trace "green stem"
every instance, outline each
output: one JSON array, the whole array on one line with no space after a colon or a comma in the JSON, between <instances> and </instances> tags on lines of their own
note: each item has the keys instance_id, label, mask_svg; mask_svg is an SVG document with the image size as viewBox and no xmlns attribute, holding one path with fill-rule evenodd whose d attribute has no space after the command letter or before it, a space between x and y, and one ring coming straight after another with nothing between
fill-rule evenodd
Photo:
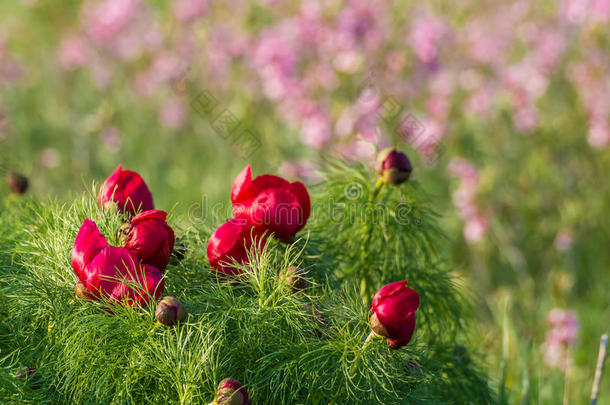
<instances>
[{"instance_id":1,"label":"green stem","mask_svg":"<svg viewBox=\"0 0 610 405\"><path fill-rule=\"evenodd\" d=\"M595 375L592 391L591 398L591 405L597 405L598 400L599 398L600 386L603 373L605 360L607 356L608 340L608 334L604 334L601 338Z\"/></svg>"},{"instance_id":2,"label":"green stem","mask_svg":"<svg viewBox=\"0 0 610 405\"><path fill-rule=\"evenodd\" d=\"M362 356L365 350L370 344L372 341L377 335L372 330L369 335L367 337L360 350L356 355L354 362L350 368L350 375L354 375L355 372L360 362Z\"/></svg>"},{"instance_id":3,"label":"green stem","mask_svg":"<svg viewBox=\"0 0 610 405\"><path fill-rule=\"evenodd\" d=\"M372 224L367 222L363 231L366 235L364 243L361 246L361 259L355 266L361 267L366 261L369 244L373 235L374 228ZM371 281L368 272L364 272L361 281L361 294L365 303L368 298ZM375 201L380 192L386 184L381 177L377 181L373 190L370 194L368 200L369 204Z\"/></svg>"}]
</instances>

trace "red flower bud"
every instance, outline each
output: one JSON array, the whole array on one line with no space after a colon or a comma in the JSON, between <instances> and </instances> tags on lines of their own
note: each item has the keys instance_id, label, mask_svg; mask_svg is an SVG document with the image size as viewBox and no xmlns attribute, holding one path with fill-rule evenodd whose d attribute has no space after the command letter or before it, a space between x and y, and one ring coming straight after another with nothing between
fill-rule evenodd
<instances>
[{"instance_id":1,"label":"red flower bud","mask_svg":"<svg viewBox=\"0 0 610 405\"><path fill-rule=\"evenodd\" d=\"M172 326L175 324L184 320L188 314L187 310L179 300L172 296L167 296L162 298L157 305L155 316L158 322L166 326Z\"/></svg>"},{"instance_id":2,"label":"red flower bud","mask_svg":"<svg viewBox=\"0 0 610 405\"><path fill-rule=\"evenodd\" d=\"M295 266L291 266L281 273L280 274L280 280L288 286L293 292L297 292L302 291L307 289L309 284L306 275L305 271Z\"/></svg>"},{"instance_id":3,"label":"red flower bud","mask_svg":"<svg viewBox=\"0 0 610 405\"><path fill-rule=\"evenodd\" d=\"M216 271L216 275L220 280L225 280L229 277L238 275L242 272L231 264L234 261L243 265L248 262L247 254L253 242L253 237L258 241L262 239L262 244L265 244L265 236L256 228L249 224L245 220L235 219L230 219L216 230L212 235L207 246L207 254L211 267Z\"/></svg>"},{"instance_id":4,"label":"red flower bud","mask_svg":"<svg viewBox=\"0 0 610 405\"><path fill-rule=\"evenodd\" d=\"M216 400L215 401L217 405L249 405L249 401L247 391L243 384L236 380L229 378L225 378L220 383L218 387Z\"/></svg>"},{"instance_id":5,"label":"red flower bud","mask_svg":"<svg viewBox=\"0 0 610 405\"><path fill-rule=\"evenodd\" d=\"M273 233L278 239L288 242L305 226L310 214L310 200L306 187L300 182L291 183L282 178L271 175L263 175L252 179L251 167L248 165L237 177L232 188L231 197L235 217L245 219L259 228Z\"/></svg>"},{"instance_id":6,"label":"red flower bud","mask_svg":"<svg viewBox=\"0 0 610 405\"><path fill-rule=\"evenodd\" d=\"M169 262L171 254L174 248L174 233L172 229L166 222L167 213L159 210L149 210L135 216L131 221L131 226L126 230L125 247L139 258L142 263L151 265L163 272Z\"/></svg>"},{"instance_id":7,"label":"red flower bud","mask_svg":"<svg viewBox=\"0 0 610 405\"><path fill-rule=\"evenodd\" d=\"M164 281L158 269L152 266L140 263L137 257L125 248L109 246L93 221L86 219L81 227L75 241L72 254L72 262L73 268L79 280L85 287L87 293L97 299L106 299L131 305L146 306L151 298L158 299L164 288Z\"/></svg>"},{"instance_id":8,"label":"red flower bud","mask_svg":"<svg viewBox=\"0 0 610 405\"><path fill-rule=\"evenodd\" d=\"M20 194L18 195L24 194L27 190L29 186L29 182L27 177L20 173L14 172L10 172L7 177L7 182L9 186L15 194Z\"/></svg>"},{"instance_id":9,"label":"red flower bud","mask_svg":"<svg viewBox=\"0 0 610 405\"><path fill-rule=\"evenodd\" d=\"M134 171L124 170L120 164L117 169L109 176L102 186L98 198L98 203L101 207L106 208L116 203L120 212L125 212L131 215L135 215L139 211L141 212L154 209L154 205L152 196L146 184L140 175Z\"/></svg>"},{"instance_id":10,"label":"red flower bud","mask_svg":"<svg viewBox=\"0 0 610 405\"><path fill-rule=\"evenodd\" d=\"M387 148L380 153L378 158L380 166L379 167L379 173L385 182L396 185L406 182L409 178L412 171L412 166L410 161L404 153L398 151L394 148Z\"/></svg>"},{"instance_id":11,"label":"red flower bud","mask_svg":"<svg viewBox=\"0 0 610 405\"><path fill-rule=\"evenodd\" d=\"M370 325L374 332L380 336L386 337L390 347L396 349L408 344L412 337L415 327L416 319L415 312L419 306L419 297L417 293L406 286L407 281L399 281L387 285L383 287L375 294L371 308L370 319Z\"/></svg>"}]
</instances>

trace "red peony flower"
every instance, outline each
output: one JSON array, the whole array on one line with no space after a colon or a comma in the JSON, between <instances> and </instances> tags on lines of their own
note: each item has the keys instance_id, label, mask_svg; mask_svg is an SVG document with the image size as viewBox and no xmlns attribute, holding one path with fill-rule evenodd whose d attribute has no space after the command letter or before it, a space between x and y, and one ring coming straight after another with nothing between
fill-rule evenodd
<instances>
[{"instance_id":1,"label":"red peony flower","mask_svg":"<svg viewBox=\"0 0 610 405\"><path fill-rule=\"evenodd\" d=\"M116 203L120 212L125 212L131 215L135 215L139 211L141 212L154 209L154 205L152 196L146 184L140 175L134 171L124 170L120 164L117 169L113 172L103 184L98 197L98 203L102 208L107 208L114 203Z\"/></svg>"},{"instance_id":2,"label":"red peony flower","mask_svg":"<svg viewBox=\"0 0 610 405\"><path fill-rule=\"evenodd\" d=\"M166 222L167 215L164 211L156 210L149 210L135 216L131 221L130 225L125 232L125 247L139 258L142 263L151 265L163 272L168 264L174 248L175 239L173 230Z\"/></svg>"},{"instance_id":3,"label":"red peony flower","mask_svg":"<svg viewBox=\"0 0 610 405\"><path fill-rule=\"evenodd\" d=\"M231 264L234 261L241 264L249 262L247 254L253 242L253 238L259 240L264 237L263 233L244 220L234 218L226 222L215 231L210 238L207 248L207 253L210 264L220 279L226 279L227 276L233 276L238 275L242 272Z\"/></svg>"},{"instance_id":4,"label":"red peony flower","mask_svg":"<svg viewBox=\"0 0 610 405\"><path fill-rule=\"evenodd\" d=\"M419 306L419 295L413 290L407 287L407 281L399 281L387 285L381 288L375 295L373 299L370 315L370 323L373 330L376 334L387 338L388 343L390 347L396 349L408 344L412 337L415 327L416 320L415 313Z\"/></svg>"},{"instance_id":5,"label":"red peony flower","mask_svg":"<svg viewBox=\"0 0 610 405\"><path fill-rule=\"evenodd\" d=\"M279 239L283 241L289 241L305 226L310 214L310 200L306 187L300 182L291 183L280 177L269 175L259 176L252 180L251 168L249 164L237 177L232 188L231 196L235 217L245 219L259 229L271 232Z\"/></svg>"},{"instance_id":6,"label":"red peony flower","mask_svg":"<svg viewBox=\"0 0 610 405\"><path fill-rule=\"evenodd\" d=\"M385 182L396 185L403 183L408 180L412 171L412 166L410 161L405 154L393 148L388 148L380 152L378 159L379 161L379 173Z\"/></svg>"},{"instance_id":7,"label":"red peony flower","mask_svg":"<svg viewBox=\"0 0 610 405\"><path fill-rule=\"evenodd\" d=\"M97 299L108 299L109 301L125 303L129 305L146 306L151 298L158 299L164 289L164 282L161 274L158 269L152 266L140 263L137 257L125 248L109 246L93 221L86 219L81 227L75 241L72 256L73 269L89 295Z\"/></svg>"}]
</instances>

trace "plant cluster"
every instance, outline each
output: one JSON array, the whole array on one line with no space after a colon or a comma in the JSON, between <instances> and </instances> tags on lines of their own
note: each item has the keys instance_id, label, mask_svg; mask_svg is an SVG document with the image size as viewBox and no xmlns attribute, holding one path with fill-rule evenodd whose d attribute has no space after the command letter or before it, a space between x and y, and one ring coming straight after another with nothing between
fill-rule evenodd
<instances>
[{"instance_id":1,"label":"plant cluster","mask_svg":"<svg viewBox=\"0 0 610 405\"><path fill-rule=\"evenodd\" d=\"M336 166L312 192L310 208L308 191L269 174L252 179L249 167L237 179L231 194L237 216L250 226L248 233L213 232L220 241L210 251L211 230L175 226L180 239L182 260L145 256L147 241L135 247L125 241L146 240L149 227L140 219L154 211L128 213L127 205L113 199L120 187L115 185L106 205L87 193L66 204L54 201L40 202L30 198L3 200L0 215L0 301L0 381L0 403L141 403L298 404L486 404L495 403L492 387L467 339L468 304L454 276L445 268L435 245L442 239L419 185L412 182L396 185L376 180L377 174L364 169ZM346 203L345 184L359 184L363 195L348 202L361 207L373 201L390 213L386 222L333 221L321 211L333 197L337 204ZM143 294L137 301L127 292L113 300L117 288L140 292L146 286L136 277L127 284L121 277L145 261L160 266L166 297L155 303L154 294ZM90 282L104 264L90 265L106 250L116 250L137 258L136 264L112 263L115 279L105 280L112 288ZM89 274L87 291L94 299L84 300L73 292L81 269ZM169 236L165 215L149 225L153 235ZM407 220L396 215L395 204L407 201L412 207ZM99 233L82 238L81 224L96 224ZM288 201L295 210L281 213L269 201ZM223 259L214 262L203 253L208 242L207 256L222 251ZM170 245L153 239L155 253ZM240 244L221 249L232 238ZM304 207L312 211L305 216L296 216ZM291 219L308 220L293 227ZM278 221L259 221L268 215Z\"/></svg>"}]
</instances>

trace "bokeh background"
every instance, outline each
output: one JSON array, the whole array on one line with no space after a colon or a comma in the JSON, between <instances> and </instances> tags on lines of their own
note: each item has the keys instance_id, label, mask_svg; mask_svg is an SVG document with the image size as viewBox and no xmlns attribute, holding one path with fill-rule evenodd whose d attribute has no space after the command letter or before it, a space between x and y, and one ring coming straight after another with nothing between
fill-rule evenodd
<instances>
[{"instance_id":1,"label":"bokeh background","mask_svg":"<svg viewBox=\"0 0 610 405\"><path fill-rule=\"evenodd\" d=\"M134 0L4 0L0 2L0 170L24 172L31 180L30 193L39 198L69 199L99 183L120 164L143 175L154 194L157 207L173 211L184 223L206 220L206 205L227 200L233 177L248 163L258 173L269 172L315 184L318 170L334 159L374 164L376 151L392 145L407 152L415 164L414 176L429 192L448 235L445 254L477 301L478 328L471 333L486 358L492 378L508 403L560 403L568 380L570 403L586 403L590 393L600 335L610 329L610 146L610 0L513 1L437 0L426 2L347 0L282 1ZM610 384L606 375L600 403L610 403Z\"/></svg>"}]
</instances>

